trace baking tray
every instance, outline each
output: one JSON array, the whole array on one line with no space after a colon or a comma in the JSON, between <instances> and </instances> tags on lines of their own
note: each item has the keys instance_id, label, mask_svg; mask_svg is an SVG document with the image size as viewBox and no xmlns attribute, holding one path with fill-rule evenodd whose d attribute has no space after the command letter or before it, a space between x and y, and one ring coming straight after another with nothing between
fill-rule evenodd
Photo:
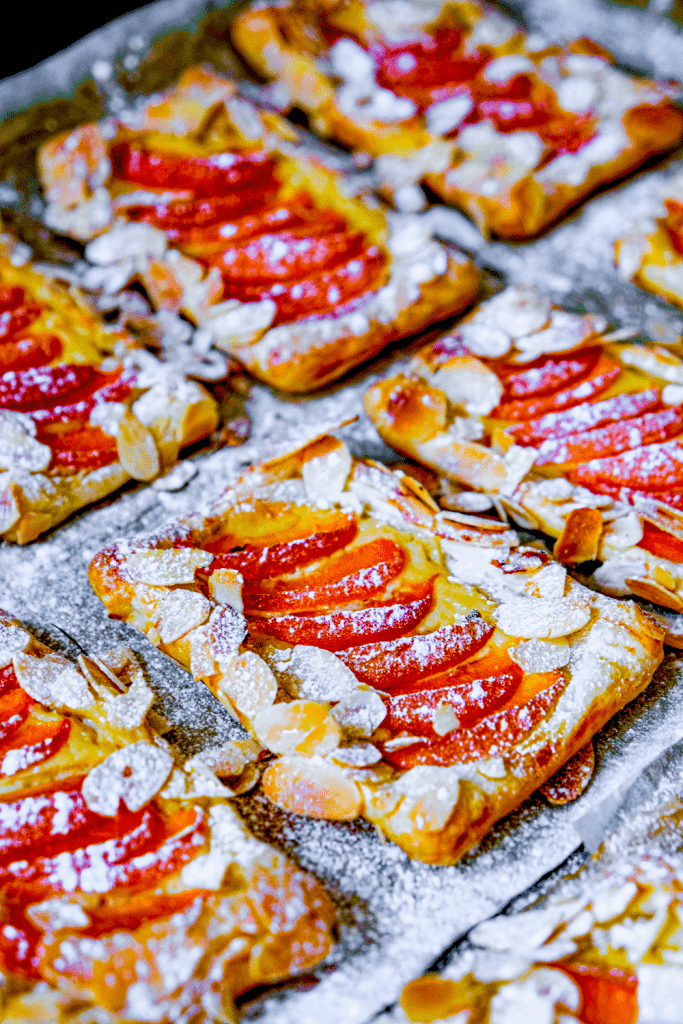
<instances>
[{"instance_id":1,"label":"baking tray","mask_svg":"<svg viewBox=\"0 0 683 1024\"><path fill-rule=\"evenodd\" d=\"M243 1007L245 1015L264 1024L365 1024L391 1004L409 979L421 973L480 920L491 915L570 857L581 859L595 843L595 824L657 755L683 739L683 657L670 653L649 689L602 732L596 743L598 769L589 790L575 805L551 809L537 796L496 827L477 849L454 867L436 868L413 862L364 822L329 823L279 813L255 791L236 802L257 835L275 843L321 879L339 903L340 941L315 974L261 994ZM359 418L340 432L355 454L397 462L362 412L362 395L371 382L406 356L397 346L392 353L334 387L308 399L282 397L255 383L247 404L254 427L248 446L193 456L198 473L184 489L173 493L132 484L116 497L87 510L27 549L0 543L0 603L64 650L95 652L123 640L140 653L157 696L156 711L166 723L167 736L189 754L227 739L238 727L208 691L124 624L109 621L86 581L88 562L100 548L121 536L147 532L211 499L258 453L259 443L305 422ZM539 284L566 307L604 313L614 326L625 326L666 342L683 333L682 314L620 280L612 264L612 243L638 217L649 216L661 186L681 155L675 155L596 196L556 228L534 242L513 245L486 241L464 216L436 205L428 213L437 234L469 251L486 271L489 283ZM10 117L7 139L29 155L51 118L64 125L97 116L103 102L114 107L128 101L114 69L134 88L137 62L154 39L163 58L152 68L160 87L174 56L179 64L206 53L239 73L239 64L205 28L230 18L230 7L187 0L163 0L122 18L33 69L0 84L0 116ZM664 78L683 67L683 39L677 26L661 10L624 8L604 0L532 0L519 7L528 25L551 41L588 33L608 44L624 64ZM0 200L36 217L42 209L31 172L0 189Z\"/></svg>"}]
</instances>

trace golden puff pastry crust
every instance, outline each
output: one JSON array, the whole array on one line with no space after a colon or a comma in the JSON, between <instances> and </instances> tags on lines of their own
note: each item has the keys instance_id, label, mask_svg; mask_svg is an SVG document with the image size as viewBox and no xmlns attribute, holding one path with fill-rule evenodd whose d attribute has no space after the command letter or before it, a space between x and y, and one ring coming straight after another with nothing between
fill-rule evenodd
<instances>
[{"instance_id":1,"label":"golden puff pastry crust","mask_svg":"<svg viewBox=\"0 0 683 1024\"><path fill-rule=\"evenodd\" d=\"M146 718L154 696L137 657L124 646L72 662L35 639L18 620L0 611L0 760L0 869L3 881L0 902L0 968L3 976L2 1019L9 1022L47 1021L66 1024L78 1004L80 1021L105 1022L148 1020L190 1022L237 1019L234 998L250 989L280 981L316 965L329 951L335 911L319 884L285 857L251 836L228 801L260 748L252 742L230 742L222 749L219 769L196 757L182 764Z\"/></svg>"},{"instance_id":2,"label":"golden puff pastry crust","mask_svg":"<svg viewBox=\"0 0 683 1024\"><path fill-rule=\"evenodd\" d=\"M39 159L42 181L48 203L46 219L54 229L89 242L85 256L94 265L87 279L94 288L138 279L156 307L182 314L211 333L216 345L236 358L254 375L282 391L306 392L333 381L395 340L465 309L479 293L479 274L468 258L434 240L427 224L420 217L390 214L351 195L348 179L305 153L291 124L238 96L232 81L194 67L172 88L144 105L135 128L118 122L115 134L95 123L56 138L42 148Z\"/></svg>"},{"instance_id":3,"label":"golden puff pastry crust","mask_svg":"<svg viewBox=\"0 0 683 1024\"><path fill-rule=\"evenodd\" d=\"M557 539L555 558L571 566L600 559L604 564L593 573L594 582L614 597L634 593L679 613L683 605L683 476L683 350L624 342L607 333L604 318L567 312L534 289L510 288L481 305L452 332L424 348L400 375L383 380L365 393L365 409L388 444L472 490L484 492L500 512L526 528L542 530ZM455 508L485 507L470 492L453 498Z\"/></svg>"},{"instance_id":4,"label":"golden puff pastry crust","mask_svg":"<svg viewBox=\"0 0 683 1024\"><path fill-rule=\"evenodd\" d=\"M534 237L599 186L627 174L655 154L675 148L683 137L683 115L672 103L678 87L631 76L613 66L611 55L587 38L563 46L534 47L517 24L486 4L448 0L425 5L397 0L345 0L331 4L292 0L284 4L257 4L240 15L233 26L233 43L260 74L274 82L269 91L274 102L306 110L316 131L375 156L382 189L401 208L419 209L421 182L470 215L485 234L512 239Z\"/></svg>"},{"instance_id":5,"label":"golden puff pastry crust","mask_svg":"<svg viewBox=\"0 0 683 1024\"><path fill-rule=\"evenodd\" d=\"M112 617L124 619L201 680L274 757L261 778L267 797L284 809L314 817L341 820L363 815L412 857L433 864L452 864L589 742L606 721L646 686L662 656L662 628L632 603L614 601L580 587L541 548L522 546L516 533L494 519L440 512L424 487L414 479L368 460L353 459L344 443L314 426L273 448L210 508L185 518L152 537L116 543L97 555L90 566L90 581Z\"/></svg>"},{"instance_id":6,"label":"golden puff pastry crust","mask_svg":"<svg viewBox=\"0 0 683 1024\"><path fill-rule=\"evenodd\" d=\"M0 349L0 537L26 544L82 507L111 494L130 479L151 480L171 468L185 446L208 436L218 425L216 401L204 388L134 346L133 339L120 330L109 329L95 316L83 294L17 261L12 240L6 235L0 251L0 299L2 330Z\"/></svg>"}]
</instances>

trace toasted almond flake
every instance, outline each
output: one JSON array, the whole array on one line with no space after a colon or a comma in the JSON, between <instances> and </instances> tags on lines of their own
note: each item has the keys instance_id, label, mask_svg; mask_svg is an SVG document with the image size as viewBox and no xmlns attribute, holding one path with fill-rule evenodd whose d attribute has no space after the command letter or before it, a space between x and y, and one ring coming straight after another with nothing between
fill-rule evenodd
<instances>
[{"instance_id":1,"label":"toasted almond flake","mask_svg":"<svg viewBox=\"0 0 683 1024\"><path fill-rule=\"evenodd\" d=\"M205 678L215 674L217 668L210 645L209 632L208 626L200 626L191 631L189 635L190 643L190 670L195 679Z\"/></svg>"},{"instance_id":2,"label":"toasted almond flake","mask_svg":"<svg viewBox=\"0 0 683 1024\"><path fill-rule=\"evenodd\" d=\"M105 714L108 721L115 729L130 730L141 726L145 719L154 699L154 693L145 680L142 670L139 666L126 693L105 699Z\"/></svg>"},{"instance_id":3,"label":"toasted almond flake","mask_svg":"<svg viewBox=\"0 0 683 1024\"><path fill-rule=\"evenodd\" d=\"M603 526L602 516L598 508L580 507L571 510L566 518L565 523L554 549L554 556L560 563L574 565L597 558Z\"/></svg>"},{"instance_id":4,"label":"toasted almond flake","mask_svg":"<svg viewBox=\"0 0 683 1024\"><path fill-rule=\"evenodd\" d=\"M435 710L432 717L432 723L434 730L438 735L443 736L455 729L459 728L460 722L451 705L442 702Z\"/></svg>"},{"instance_id":5,"label":"toasted almond flake","mask_svg":"<svg viewBox=\"0 0 683 1024\"><path fill-rule=\"evenodd\" d=\"M505 532L509 529L507 524L493 519L487 519L468 514L449 511L440 512L439 518L447 522L452 522L472 527L477 529L497 533Z\"/></svg>"},{"instance_id":6,"label":"toasted almond flake","mask_svg":"<svg viewBox=\"0 0 683 1024\"><path fill-rule=\"evenodd\" d=\"M639 577L625 577L625 584L633 593L648 600L678 612L683 611L683 599L654 581Z\"/></svg>"},{"instance_id":7,"label":"toasted almond flake","mask_svg":"<svg viewBox=\"0 0 683 1024\"><path fill-rule=\"evenodd\" d=\"M29 472L40 472L48 467L52 459L52 451L50 447L39 442L35 438L36 428L30 417L21 413L0 409L0 469Z\"/></svg>"},{"instance_id":8,"label":"toasted almond flake","mask_svg":"<svg viewBox=\"0 0 683 1024\"><path fill-rule=\"evenodd\" d=\"M564 596L567 573L563 566L556 563L550 563L543 566L529 577L524 588L528 596L541 598L547 600L558 599Z\"/></svg>"},{"instance_id":9,"label":"toasted almond flake","mask_svg":"<svg viewBox=\"0 0 683 1024\"><path fill-rule=\"evenodd\" d=\"M303 462L301 473L307 497L322 499L330 502L339 501L351 470L352 462L351 453L344 442L338 441L336 447L322 455L312 457Z\"/></svg>"},{"instance_id":10,"label":"toasted almond flake","mask_svg":"<svg viewBox=\"0 0 683 1024\"><path fill-rule=\"evenodd\" d=\"M321 751L310 751L311 745L315 746L319 739L325 744L330 740L337 738L325 753L329 752L337 746L339 741L339 731L334 721L328 722L329 705L308 701L297 700L290 703L281 703L261 711L254 716L253 725L259 741L272 752L281 754L298 753L310 755Z\"/></svg>"},{"instance_id":11,"label":"toasted almond flake","mask_svg":"<svg viewBox=\"0 0 683 1024\"><path fill-rule=\"evenodd\" d=\"M570 647L566 642L550 643L535 639L531 639L508 650L510 658L523 669L524 673L545 673L565 666L569 663L570 655Z\"/></svg>"},{"instance_id":12,"label":"toasted almond flake","mask_svg":"<svg viewBox=\"0 0 683 1024\"><path fill-rule=\"evenodd\" d=\"M121 798L130 811L136 811L143 807L161 788L168 777L173 766L173 759L167 751L144 741L139 741L114 752L89 772L83 783L82 794L88 808L96 813L111 817L117 814Z\"/></svg>"},{"instance_id":13,"label":"toasted almond flake","mask_svg":"<svg viewBox=\"0 0 683 1024\"><path fill-rule=\"evenodd\" d=\"M0 669L12 664L13 656L24 652L29 644L32 636L26 631L17 626L12 623L9 624L0 622Z\"/></svg>"},{"instance_id":14,"label":"toasted almond flake","mask_svg":"<svg viewBox=\"0 0 683 1024\"><path fill-rule=\"evenodd\" d=\"M277 682L273 673L264 660L252 651L247 651L232 660L222 674L219 684L219 692L225 694L237 711L251 719L259 712L271 707L277 694Z\"/></svg>"},{"instance_id":15,"label":"toasted almond flake","mask_svg":"<svg viewBox=\"0 0 683 1024\"><path fill-rule=\"evenodd\" d=\"M643 536L643 521L637 513L631 512L614 520L605 530L602 543L621 550L625 550L638 545Z\"/></svg>"},{"instance_id":16,"label":"toasted almond flake","mask_svg":"<svg viewBox=\"0 0 683 1024\"><path fill-rule=\"evenodd\" d=\"M68 659L51 652L40 658L24 653L13 655L14 668L20 687L33 698L51 708L77 710L91 707L94 701L85 679Z\"/></svg>"},{"instance_id":17,"label":"toasted almond flake","mask_svg":"<svg viewBox=\"0 0 683 1024\"><path fill-rule=\"evenodd\" d=\"M149 481L153 479L159 474L161 466L159 453L152 433L128 410L120 419L116 438L119 461L126 472L136 480Z\"/></svg>"},{"instance_id":18,"label":"toasted almond flake","mask_svg":"<svg viewBox=\"0 0 683 1024\"><path fill-rule=\"evenodd\" d=\"M244 609L242 595L243 577L237 570L222 568L213 572L209 579L209 591L211 599L219 605L229 605L238 612L242 613Z\"/></svg>"},{"instance_id":19,"label":"toasted almond flake","mask_svg":"<svg viewBox=\"0 0 683 1024\"><path fill-rule=\"evenodd\" d=\"M370 689L358 689L334 706L331 713L346 736L354 738L369 738L378 727L386 716L386 708L379 694Z\"/></svg>"},{"instance_id":20,"label":"toasted almond flake","mask_svg":"<svg viewBox=\"0 0 683 1024\"><path fill-rule=\"evenodd\" d=\"M293 697L302 698L319 701L339 701L355 692L358 687L358 682L352 671L332 652L308 645L297 645L293 649L269 648L264 652L264 656L277 676L281 684Z\"/></svg>"},{"instance_id":21,"label":"toasted almond flake","mask_svg":"<svg viewBox=\"0 0 683 1024\"><path fill-rule=\"evenodd\" d=\"M212 613L207 626L208 650L213 659L224 669L237 654L241 644L247 634L247 626L245 618L230 605L225 605L215 609Z\"/></svg>"},{"instance_id":22,"label":"toasted almond flake","mask_svg":"<svg viewBox=\"0 0 683 1024\"><path fill-rule=\"evenodd\" d=\"M381 760L382 754L373 744L366 743L364 744L355 744L336 749L331 756L332 760L338 764L351 767L365 767L369 765L374 764Z\"/></svg>"},{"instance_id":23,"label":"toasted almond flake","mask_svg":"<svg viewBox=\"0 0 683 1024\"><path fill-rule=\"evenodd\" d=\"M351 820L359 815L362 805L361 795L355 784L345 776L340 768L319 758L309 758L291 756L278 759L267 768L262 781L264 792L273 803L287 811L325 820Z\"/></svg>"},{"instance_id":24,"label":"toasted almond flake","mask_svg":"<svg viewBox=\"0 0 683 1024\"><path fill-rule=\"evenodd\" d=\"M431 383L444 392L453 404L463 406L471 416L487 415L499 404L503 391L503 385L495 374L478 359L468 356L452 358L432 376Z\"/></svg>"},{"instance_id":25,"label":"toasted almond flake","mask_svg":"<svg viewBox=\"0 0 683 1024\"><path fill-rule=\"evenodd\" d=\"M527 639L545 639L564 636L573 633L587 624L591 616L590 608L568 599L558 600L547 600L529 597L522 597L502 603L495 614L499 630L509 636Z\"/></svg>"},{"instance_id":26,"label":"toasted almond flake","mask_svg":"<svg viewBox=\"0 0 683 1024\"><path fill-rule=\"evenodd\" d=\"M383 745L386 751L390 751L399 750L418 742L423 742L425 737L419 736L413 736L405 735L395 737L387 741Z\"/></svg>"},{"instance_id":27,"label":"toasted almond flake","mask_svg":"<svg viewBox=\"0 0 683 1024\"><path fill-rule=\"evenodd\" d=\"M129 575L136 581L157 586L181 584L194 582L196 569L208 567L213 560L213 554L194 548L151 548L130 554L126 559L125 567Z\"/></svg>"},{"instance_id":28,"label":"toasted almond flake","mask_svg":"<svg viewBox=\"0 0 683 1024\"><path fill-rule=\"evenodd\" d=\"M242 740L230 740L218 747L207 748L186 762L186 767L191 767L197 762L201 762L218 776L231 776L238 775L248 763L256 760L263 749L255 739L249 738Z\"/></svg>"},{"instance_id":29,"label":"toasted almond flake","mask_svg":"<svg viewBox=\"0 0 683 1024\"><path fill-rule=\"evenodd\" d=\"M549 298L534 288L518 287L510 287L481 305L471 322L488 324L504 331L512 338L516 339L539 331L546 326L551 316L551 304Z\"/></svg>"},{"instance_id":30,"label":"toasted almond flake","mask_svg":"<svg viewBox=\"0 0 683 1024\"><path fill-rule=\"evenodd\" d=\"M169 644L183 636L191 630L205 623L209 616L211 609L210 602L200 593L193 591L178 589L166 594L158 604L155 624L164 643Z\"/></svg>"}]
</instances>

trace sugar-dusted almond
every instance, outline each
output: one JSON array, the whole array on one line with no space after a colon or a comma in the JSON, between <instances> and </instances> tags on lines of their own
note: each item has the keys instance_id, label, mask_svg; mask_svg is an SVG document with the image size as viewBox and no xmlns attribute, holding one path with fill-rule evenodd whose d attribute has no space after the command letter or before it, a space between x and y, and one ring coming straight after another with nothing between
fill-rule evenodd
<instances>
[{"instance_id":1,"label":"sugar-dusted almond","mask_svg":"<svg viewBox=\"0 0 683 1024\"><path fill-rule=\"evenodd\" d=\"M330 820L349 820L358 816L362 807L362 798L357 786L335 765L318 757L312 758L292 756L286 756L275 761L267 768L262 781L264 792L273 803L287 811L312 817Z\"/></svg>"},{"instance_id":2,"label":"sugar-dusted almond","mask_svg":"<svg viewBox=\"0 0 683 1024\"><path fill-rule=\"evenodd\" d=\"M125 558L125 570L136 581L157 586L180 584L194 582L196 569L209 566L214 557L209 553L195 548L185 547L181 548L150 548L132 553Z\"/></svg>"}]
</instances>

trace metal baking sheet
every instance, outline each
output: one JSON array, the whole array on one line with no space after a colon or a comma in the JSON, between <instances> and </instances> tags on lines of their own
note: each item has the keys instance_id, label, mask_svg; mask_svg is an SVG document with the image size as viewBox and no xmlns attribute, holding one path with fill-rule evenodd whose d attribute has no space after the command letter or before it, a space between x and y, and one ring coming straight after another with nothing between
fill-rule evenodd
<instances>
[{"instance_id":1,"label":"metal baking sheet","mask_svg":"<svg viewBox=\"0 0 683 1024\"><path fill-rule=\"evenodd\" d=\"M579 849L579 855L596 840L590 818L601 821L623 792L659 753L683 739L683 657L671 654L647 691L605 729L597 741L598 771L590 788L576 805L553 809L535 797L493 830L481 846L453 868L435 868L413 862L364 822L325 824L279 813L256 793L241 797L237 803L257 834L278 844L323 880L338 901L341 921L340 942L315 975L264 995L244 1007L245 1014L263 1024L307 1024L324 1019L333 1024L365 1024L395 1000L405 982L422 972L476 922L491 915ZM198 473L184 490L170 493L130 484L120 495L82 513L27 549L0 543L0 603L64 649L96 651L122 639L142 654L171 738L189 753L224 740L238 728L209 692L127 626L109 620L87 584L87 566L94 553L115 538L152 530L219 493L250 456L248 447L195 456ZM605 313L616 326L627 325L665 342L683 333L683 316L618 278L612 263L612 242L638 217L649 216L663 182L676 163L676 155L603 192L546 235L531 243L514 245L485 241L466 217L435 205L428 214L438 234L468 250L495 280L539 284L566 306ZM161 0L106 27L31 71L0 84L0 117L69 91L93 74L108 87L109 101L121 94L106 68L170 29L195 27L210 6L193 0ZM622 8L605 0L532 0L518 6L528 25L551 41L588 33L611 47L623 64L667 78L683 67L683 37L663 10ZM310 399L288 399L254 384L248 404L255 442L305 422L356 413L360 419L342 432L355 454L396 461L362 413L362 394L373 379L402 357L397 347L372 367ZM31 213L40 211L34 195Z\"/></svg>"}]
</instances>

